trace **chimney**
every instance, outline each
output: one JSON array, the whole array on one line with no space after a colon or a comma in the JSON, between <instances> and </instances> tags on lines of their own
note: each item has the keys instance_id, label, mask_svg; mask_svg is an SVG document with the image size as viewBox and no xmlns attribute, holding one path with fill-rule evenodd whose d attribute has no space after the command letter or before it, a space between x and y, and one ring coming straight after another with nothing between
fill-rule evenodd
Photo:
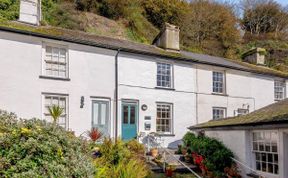
<instances>
[{"instance_id":1,"label":"chimney","mask_svg":"<svg viewBox=\"0 0 288 178\"><path fill-rule=\"evenodd\" d=\"M258 48L254 48L242 54L242 60L245 62L247 62L251 64L260 65L267 65L265 64L265 60L266 50L264 48L260 48L256 47Z\"/></svg>"},{"instance_id":2,"label":"chimney","mask_svg":"<svg viewBox=\"0 0 288 178\"><path fill-rule=\"evenodd\" d=\"M177 26L169 24L170 23L165 23L164 27L161 31L153 41L153 45L157 45L156 46L164 49L165 50L172 52L180 52L179 38L179 34L180 30Z\"/></svg>"},{"instance_id":3,"label":"chimney","mask_svg":"<svg viewBox=\"0 0 288 178\"><path fill-rule=\"evenodd\" d=\"M33 25L38 25L40 24L41 16L41 0L20 0L20 12L19 21L25 23Z\"/></svg>"}]
</instances>

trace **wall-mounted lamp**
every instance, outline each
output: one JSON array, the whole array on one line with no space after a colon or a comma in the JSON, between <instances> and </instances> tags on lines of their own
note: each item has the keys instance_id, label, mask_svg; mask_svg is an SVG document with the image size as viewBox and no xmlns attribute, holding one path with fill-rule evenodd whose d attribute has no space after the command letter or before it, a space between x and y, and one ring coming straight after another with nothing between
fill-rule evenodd
<instances>
[{"instance_id":1,"label":"wall-mounted lamp","mask_svg":"<svg viewBox=\"0 0 288 178\"><path fill-rule=\"evenodd\" d=\"M84 106L84 96L81 96L80 103L80 108L83 108Z\"/></svg>"}]
</instances>

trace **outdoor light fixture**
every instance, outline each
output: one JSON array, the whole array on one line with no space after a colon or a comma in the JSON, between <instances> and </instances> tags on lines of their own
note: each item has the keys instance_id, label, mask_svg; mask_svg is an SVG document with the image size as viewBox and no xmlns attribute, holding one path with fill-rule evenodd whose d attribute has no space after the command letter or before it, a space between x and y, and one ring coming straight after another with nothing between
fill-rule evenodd
<instances>
[{"instance_id":1,"label":"outdoor light fixture","mask_svg":"<svg viewBox=\"0 0 288 178\"><path fill-rule=\"evenodd\" d=\"M83 108L84 106L84 96L81 96L80 103L80 108Z\"/></svg>"}]
</instances>

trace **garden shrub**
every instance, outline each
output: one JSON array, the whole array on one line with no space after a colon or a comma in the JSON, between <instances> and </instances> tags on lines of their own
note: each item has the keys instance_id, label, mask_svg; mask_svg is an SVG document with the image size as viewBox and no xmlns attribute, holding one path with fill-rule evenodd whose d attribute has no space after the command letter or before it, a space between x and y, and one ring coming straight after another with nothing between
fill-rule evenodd
<instances>
[{"instance_id":1,"label":"garden shrub","mask_svg":"<svg viewBox=\"0 0 288 178\"><path fill-rule=\"evenodd\" d=\"M146 165L145 160L142 159L140 155L143 153L144 156L144 147L135 140L129 141L131 142L125 143L120 140L114 142L110 139L105 139L102 145L100 145L100 151L102 155L101 157L95 159L94 163L96 168L96 178L108 178L106 177L113 178L142 178L146 177L149 173L149 169Z\"/></svg>"},{"instance_id":2,"label":"garden shrub","mask_svg":"<svg viewBox=\"0 0 288 178\"><path fill-rule=\"evenodd\" d=\"M59 126L46 122L42 120L34 119L29 120L17 119L15 115L0 110L0 177L75 177L93 177L95 170L91 158L88 144L70 132Z\"/></svg>"},{"instance_id":3,"label":"garden shrub","mask_svg":"<svg viewBox=\"0 0 288 178\"><path fill-rule=\"evenodd\" d=\"M233 155L232 151L226 147L223 143L213 138L211 138L203 136L195 136L195 134L188 132L183 138L183 142L186 147L191 151L201 155L204 156L205 160L204 163L206 167L207 167L209 171L219 172L223 172L225 167L231 167L231 166L233 162L231 158Z\"/></svg>"}]
</instances>

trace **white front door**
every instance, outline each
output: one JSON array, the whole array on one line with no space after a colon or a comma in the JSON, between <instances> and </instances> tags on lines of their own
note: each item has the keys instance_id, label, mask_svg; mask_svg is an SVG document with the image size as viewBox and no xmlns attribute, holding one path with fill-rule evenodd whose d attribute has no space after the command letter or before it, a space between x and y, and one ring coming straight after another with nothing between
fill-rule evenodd
<instances>
[{"instance_id":1,"label":"white front door","mask_svg":"<svg viewBox=\"0 0 288 178\"><path fill-rule=\"evenodd\" d=\"M109 136L110 123L109 122L109 101L97 100L93 100L92 103L92 128L97 128L102 132L104 136Z\"/></svg>"}]
</instances>

